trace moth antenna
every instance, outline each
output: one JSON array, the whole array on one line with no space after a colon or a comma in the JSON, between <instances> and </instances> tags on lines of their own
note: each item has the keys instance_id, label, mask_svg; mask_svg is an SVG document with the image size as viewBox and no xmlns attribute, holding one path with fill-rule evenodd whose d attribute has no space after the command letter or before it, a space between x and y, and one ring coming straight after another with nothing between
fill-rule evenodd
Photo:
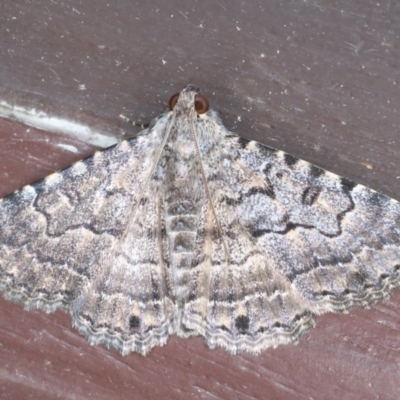
<instances>
[{"instance_id":1,"label":"moth antenna","mask_svg":"<svg viewBox=\"0 0 400 400\"><path fill-rule=\"evenodd\" d=\"M139 128L144 129L148 128L150 124L149 123L143 124L141 124L128 118L122 114L120 114L119 117L130 124L134 126Z\"/></svg>"}]
</instances>

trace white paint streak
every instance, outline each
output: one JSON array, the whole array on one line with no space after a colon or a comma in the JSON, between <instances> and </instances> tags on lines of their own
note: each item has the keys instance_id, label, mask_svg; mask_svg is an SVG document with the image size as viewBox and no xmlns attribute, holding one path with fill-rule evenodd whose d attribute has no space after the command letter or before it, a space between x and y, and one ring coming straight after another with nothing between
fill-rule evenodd
<instances>
[{"instance_id":1,"label":"white paint streak","mask_svg":"<svg viewBox=\"0 0 400 400\"><path fill-rule=\"evenodd\" d=\"M31 126L52 132L65 134L76 138L86 143L101 147L108 147L114 144L118 141L117 139L99 132L95 132L89 127L76 122L56 117L50 116L44 112L33 109L29 110L23 107L10 105L5 101L0 101L0 116L7 118L12 118Z\"/></svg>"},{"instance_id":2,"label":"white paint streak","mask_svg":"<svg viewBox=\"0 0 400 400\"><path fill-rule=\"evenodd\" d=\"M76 154L77 152L78 154L78 150L75 146L61 143L57 144L57 148L58 147L62 148L68 151Z\"/></svg>"}]
</instances>

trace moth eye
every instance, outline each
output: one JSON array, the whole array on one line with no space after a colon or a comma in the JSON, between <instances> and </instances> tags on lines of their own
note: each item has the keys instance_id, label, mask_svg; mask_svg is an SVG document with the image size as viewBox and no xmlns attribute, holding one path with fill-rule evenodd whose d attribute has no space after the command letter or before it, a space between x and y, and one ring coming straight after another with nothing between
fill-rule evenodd
<instances>
[{"instance_id":1,"label":"moth eye","mask_svg":"<svg viewBox=\"0 0 400 400\"><path fill-rule=\"evenodd\" d=\"M207 99L203 95L199 94L198 93L195 97L195 109L198 114L202 114L208 111L209 107L209 103Z\"/></svg>"},{"instance_id":2,"label":"moth eye","mask_svg":"<svg viewBox=\"0 0 400 400\"><path fill-rule=\"evenodd\" d=\"M171 111L172 111L175 106L177 102L179 97L179 93L176 93L170 98L169 103L169 107Z\"/></svg>"}]
</instances>

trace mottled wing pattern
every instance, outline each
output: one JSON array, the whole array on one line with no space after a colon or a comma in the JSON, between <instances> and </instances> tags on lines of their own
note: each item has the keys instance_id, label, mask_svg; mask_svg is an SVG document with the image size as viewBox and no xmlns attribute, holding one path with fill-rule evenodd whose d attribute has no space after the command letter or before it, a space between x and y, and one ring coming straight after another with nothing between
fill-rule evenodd
<instances>
[{"instance_id":1,"label":"mottled wing pattern","mask_svg":"<svg viewBox=\"0 0 400 400\"><path fill-rule=\"evenodd\" d=\"M8 299L22 302L27 309L41 308L49 312L59 307L71 312L74 326L93 344L104 343L126 354L134 350L144 355L154 346L164 344L171 332L183 337L202 335L211 348L220 346L232 353L246 351L255 354L269 347L297 341L301 334L314 326L314 317L327 312L346 311L353 305L366 306L389 295L392 289L400 285L400 206L398 202L287 154L241 138L227 131L213 111L208 111L208 102L192 84L171 99L172 111L163 114L135 138L110 148L0 200L0 288Z\"/></svg>"},{"instance_id":2,"label":"mottled wing pattern","mask_svg":"<svg viewBox=\"0 0 400 400\"><path fill-rule=\"evenodd\" d=\"M149 179L165 130L166 118L159 121L151 130L143 132L135 138L100 152L36 183L25 187L0 201L0 288L8 299L22 302L27 309L41 308L49 312L59 307L69 310L72 314L74 324L93 344L103 342L125 353L135 350L144 354L155 345L165 343L168 335L172 303L166 293L162 230L163 218L158 195L158 182Z\"/></svg>"},{"instance_id":3,"label":"mottled wing pattern","mask_svg":"<svg viewBox=\"0 0 400 400\"><path fill-rule=\"evenodd\" d=\"M330 311L343 311L354 305L365 306L388 295L394 287L399 286L400 262L400 203L395 200L280 151L274 151L269 162L262 157L250 167L259 174L264 174L272 189L271 197L281 210L278 224L265 223L261 217L261 212L255 199L254 214L250 214L246 221L247 226L253 226L251 233L266 251L273 268L279 267L285 277L309 302L311 311L315 314L320 314ZM241 159L250 165L256 153L262 156L268 148L255 142L249 142L241 153Z\"/></svg>"},{"instance_id":4,"label":"mottled wing pattern","mask_svg":"<svg viewBox=\"0 0 400 400\"><path fill-rule=\"evenodd\" d=\"M216 120L215 146L209 149L205 157L209 162L204 166L225 243L229 254L225 254L215 221L209 211L205 211L199 230L197 256L194 260L185 317L182 323L203 335L210 347L220 346L232 353L246 351L256 354L268 347L297 341L301 334L314 326L314 316L331 311L344 311L355 305L366 306L387 296L400 282L400 206L398 202L292 156L231 134Z\"/></svg>"}]
</instances>

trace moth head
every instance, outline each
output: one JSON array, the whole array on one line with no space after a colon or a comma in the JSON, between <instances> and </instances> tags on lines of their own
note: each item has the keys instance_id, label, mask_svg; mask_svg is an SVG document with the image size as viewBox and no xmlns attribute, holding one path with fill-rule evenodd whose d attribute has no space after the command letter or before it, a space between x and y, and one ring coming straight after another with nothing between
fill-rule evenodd
<instances>
[{"instance_id":1,"label":"moth head","mask_svg":"<svg viewBox=\"0 0 400 400\"><path fill-rule=\"evenodd\" d=\"M208 111L209 107L209 103L206 97L200 94L199 93L199 89L192 85L189 85L179 93L176 93L170 98L169 103L169 107L171 111L172 111L177 103L179 98L182 94L184 95L189 92L196 92L195 96L194 97L194 105L195 111L199 114L203 114Z\"/></svg>"}]
</instances>

